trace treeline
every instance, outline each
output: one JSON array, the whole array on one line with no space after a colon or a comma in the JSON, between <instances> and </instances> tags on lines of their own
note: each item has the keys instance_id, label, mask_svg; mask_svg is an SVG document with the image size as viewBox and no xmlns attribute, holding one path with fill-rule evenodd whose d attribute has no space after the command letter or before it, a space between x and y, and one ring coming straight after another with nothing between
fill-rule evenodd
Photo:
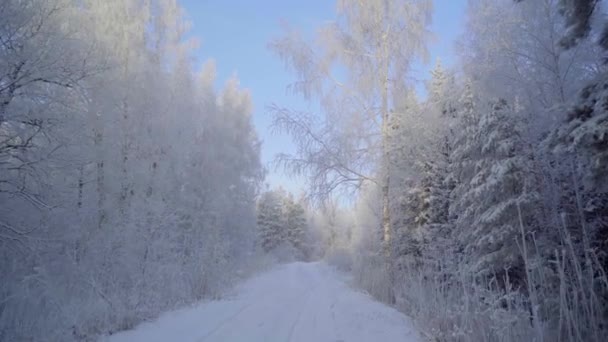
<instances>
[{"instance_id":1,"label":"treeline","mask_svg":"<svg viewBox=\"0 0 608 342\"><path fill-rule=\"evenodd\" d=\"M230 79L221 90L217 90L213 61L199 67L193 58L194 42L183 39L189 27L177 0L113 0L109 1L33 0L8 0L0 2L0 280L0 341L92 341L96 336L128 328L163 311L208 296L215 296L233 280L237 271L246 271L256 246L255 199L263 174L259 156L260 143L251 123L251 100L248 92L240 88L237 79Z\"/></svg>"},{"instance_id":2,"label":"treeline","mask_svg":"<svg viewBox=\"0 0 608 342\"><path fill-rule=\"evenodd\" d=\"M348 252L352 238L352 212L346 210L337 202L328 202L321 206L315 206L304 193L296 196L282 188L278 187L261 193L257 201L257 247L260 254L266 256L268 262L316 261L324 259L338 264L350 257Z\"/></svg>"},{"instance_id":3,"label":"treeline","mask_svg":"<svg viewBox=\"0 0 608 342\"><path fill-rule=\"evenodd\" d=\"M293 195L280 188L279 189L267 191L261 194L258 203L257 210L258 244L263 252L275 255L280 261L295 260L310 260L314 252L314 239L309 221L306 203L301 199L296 201Z\"/></svg>"},{"instance_id":4,"label":"treeline","mask_svg":"<svg viewBox=\"0 0 608 342\"><path fill-rule=\"evenodd\" d=\"M425 56L431 1L338 1L337 21L320 30L319 39L309 43L294 31L270 45L298 75L293 90L309 99L318 100L323 118L274 105L275 126L291 134L298 147L296 154L278 158L290 171L309 176L312 196L323 201L340 190L357 196L349 227L350 258L340 260L342 266L352 269L357 282L376 297L396 305L416 319L424 331L439 341L602 341L607 334L608 314L608 157L608 76L604 62L606 35L600 5L594 2L470 0L463 36L458 40L459 60L453 68L445 68L438 61L426 86L426 98L419 99L408 76L411 61Z\"/></svg>"}]
</instances>

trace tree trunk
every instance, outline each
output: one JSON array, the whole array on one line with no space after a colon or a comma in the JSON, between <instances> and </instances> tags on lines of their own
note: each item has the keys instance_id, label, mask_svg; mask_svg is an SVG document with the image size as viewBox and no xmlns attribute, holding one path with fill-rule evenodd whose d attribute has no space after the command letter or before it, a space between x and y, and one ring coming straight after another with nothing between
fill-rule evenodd
<instances>
[{"instance_id":1,"label":"tree trunk","mask_svg":"<svg viewBox=\"0 0 608 342\"><path fill-rule=\"evenodd\" d=\"M389 127L389 121L390 117L389 108L389 85L390 79L389 77L390 69L388 29L383 40L383 82L381 91L382 129L382 196L383 205L382 216L383 244L386 262L386 269L389 281L388 288L388 302L392 304L395 302L395 298L393 289L394 277L392 238L392 228L390 212L390 199L389 195L390 183L390 172L389 168L390 164Z\"/></svg>"},{"instance_id":2,"label":"tree trunk","mask_svg":"<svg viewBox=\"0 0 608 342\"><path fill-rule=\"evenodd\" d=\"M392 248L391 247L392 231L390 215L390 200L389 195L390 177L389 162L390 164L389 137L389 87L390 80L389 76L390 68L388 52L388 31L385 35L383 43L383 53L382 68L383 82L381 92L381 110L382 120L381 124L382 144L382 188L383 212L382 217L383 239L387 260L391 261Z\"/></svg>"}]
</instances>

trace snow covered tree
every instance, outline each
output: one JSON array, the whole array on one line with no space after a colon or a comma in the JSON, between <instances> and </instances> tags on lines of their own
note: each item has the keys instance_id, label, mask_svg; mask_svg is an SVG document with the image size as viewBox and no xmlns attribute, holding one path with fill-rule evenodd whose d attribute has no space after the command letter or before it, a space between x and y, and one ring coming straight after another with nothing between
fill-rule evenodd
<instances>
[{"instance_id":1,"label":"snow covered tree","mask_svg":"<svg viewBox=\"0 0 608 342\"><path fill-rule=\"evenodd\" d=\"M600 0L559 0L559 8L560 12L565 18L565 24L566 32L560 40L560 45L567 49L573 48L582 40L589 36L592 30L593 15L598 12ZM598 44L604 49L608 49L608 27L606 24L598 39ZM522 2L526 0L514 0L517 2Z\"/></svg>"},{"instance_id":2,"label":"snow covered tree","mask_svg":"<svg viewBox=\"0 0 608 342\"><path fill-rule=\"evenodd\" d=\"M424 197L425 207L423 213L425 223L429 225L439 225L448 223L448 213L450 194L454 186L454 180L449 174L453 161L453 153L457 135L456 128L458 117L459 102L458 96L461 92L461 88L457 85L453 72L443 69L439 61L431 72L431 77L427 90L429 97L423 109L427 120L431 122L430 127L432 138L426 143L428 151L425 159L420 161L421 184L424 191Z\"/></svg>"},{"instance_id":3,"label":"snow covered tree","mask_svg":"<svg viewBox=\"0 0 608 342\"><path fill-rule=\"evenodd\" d=\"M591 248L597 252L604 268L608 268L608 255L604 252L608 246L608 179L606 171L608 167L608 74L597 78L580 91L578 100L567 110L567 119L552 129L543 142L543 146L552 158L552 165L556 172L561 186L560 190L566 193L566 198L562 198L560 208L564 212L569 213L568 217L579 217L567 223L580 241L586 241L587 246L582 246L582 251Z\"/></svg>"},{"instance_id":4,"label":"snow covered tree","mask_svg":"<svg viewBox=\"0 0 608 342\"><path fill-rule=\"evenodd\" d=\"M285 225L284 229L286 230L286 240L301 254L299 258L305 258L308 256L310 247L307 244L306 237L308 229L305 210L301 203L294 201L293 197L290 193L286 198L284 205Z\"/></svg>"},{"instance_id":5,"label":"snow covered tree","mask_svg":"<svg viewBox=\"0 0 608 342\"><path fill-rule=\"evenodd\" d=\"M519 4L508 1L473 0L469 2L466 31L462 38L461 55L465 74L473 80L474 91L484 98L503 98L514 104L516 99L528 110L535 113L530 122L544 127L556 121L555 112L548 114L547 110L559 105L563 105L574 98L579 89L589 80L603 71L601 49L595 44L587 40L580 42L576 49L565 50L559 46L560 38L567 34L563 17L560 13L560 0L525 1Z\"/></svg>"},{"instance_id":6,"label":"snow covered tree","mask_svg":"<svg viewBox=\"0 0 608 342\"><path fill-rule=\"evenodd\" d=\"M258 243L263 250L268 253L280 247L279 256L287 258L305 259L309 257L311 252L310 240L311 238L307 218L307 214L301 201L295 201L293 195L280 188L262 193L258 201L257 213L258 231Z\"/></svg>"},{"instance_id":7,"label":"snow covered tree","mask_svg":"<svg viewBox=\"0 0 608 342\"><path fill-rule=\"evenodd\" d=\"M586 188L602 191L608 191L603 185L608 183L606 171L608 167L608 149L605 145L608 141L608 108L606 108L608 101L608 77L604 76L593 81L580 92L579 99L568 111L568 116L565 122L552 131L547 140L558 152L568 152L576 154L579 158L578 172L585 175Z\"/></svg>"},{"instance_id":8,"label":"snow covered tree","mask_svg":"<svg viewBox=\"0 0 608 342\"><path fill-rule=\"evenodd\" d=\"M283 201L279 193L274 191L269 191L262 193L258 202L257 216L258 234L259 244L265 252L270 252L284 242L286 237L285 230L285 222L283 214Z\"/></svg>"},{"instance_id":9,"label":"snow covered tree","mask_svg":"<svg viewBox=\"0 0 608 342\"><path fill-rule=\"evenodd\" d=\"M456 132L452 156L452 163L450 169L450 177L454 183L454 188L450 198L449 214L451 223L461 215L462 210L466 208L468 204L460 205L460 201L469 187L469 183L473 179L476 165L475 162L479 154L479 135L478 128L480 117L479 111L480 106L478 98L474 94L470 82L465 82L463 91L459 103L458 120L456 126Z\"/></svg>"},{"instance_id":10,"label":"snow covered tree","mask_svg":"<svg viewBox=\"0 0 608 342\"><path fill-rule=\"evenodd\" d=\"M389 254L392 234L389 193L390 186L389 161L390 157L389 134L394 96L405 80L412 62L417 58L426 56L425 42L430 19L431 1L361 1L339 0L338 5L338 17L335 22L321 29L317 44L307 44L296 32L290 32L286 37L273 41L270 46L298 75L298 79L291 89L309 99L318 99L323 111L323 120L318 120L312 115L276 106L271 107L277 128L292 135L298 147L296 155L281 155L278 160L290 171L309 176L311 193L320 197L326 197L336 189L359 189L364 182L371 182L383 190L383 238ZM342 76L335 75L338 68Z\"/></svg>"},{"instance_id":11,"label":"snow covered tree","mask_svg":"<svg viewBox=\"0 0 608 342\"><path fill-rule=\"evenodd\" d=\"M56 123L67 120L62 111L73 113L67 107L71 106L78 95L74 89L83 83L83 79L94 71L95 65L88 65L89 61L81 53L90 46L75 26L76 18L70 11L65 0L41 1L20 1L10 0L3 3L0 8L0 85L0 195L19 197L36 206L44 206L40 193L45 183L43 164L51 158L62 143L61 139L56 139L58 131Z\"/></svg>"},{"instance_id":12,"label":"snow covered tree","mask_svg":"<svg viewBox=\"0 0 608 342\"><path fill-rule=\"evenodd\" d=\"M475 158L474 175L466 185L467 190L461 194L460 202L457 206L460 213L456 222L457 235L460 244L464 247L465 259L472 271L483 276L502 272L506 268L515 270L521 267L522 262L517 243L521 236L521 224L529 230L531 220L530 213L538 196L535 188L531 181L531 163L522 141L521 122L504 100L497 100L481 114L477 133L480 140L478 154Z\"/></svg>"},{"instance_id":13,"label":"snow covered tree","mask_svg":"<svg viewBox=\"0 0 608 342\"><path fill-rule=\"evenodd\" d=\"M432 107L428 109L436 110L443 115L452 117L456 112L454 96L458 93L456 87L454 75L449 70L445 70L439 59L436 62L435 67L430 72L430 79L427 85L428 101Z\"/></svg>"},{"instance_id":14,"label":"snow covered tree","mask_svg":"<svg viewBox=\"0 0 608 342\"><path fill-rule=\"evenodd\" d=\"M431 73L431 78L427 84L428 99L420 104L412 90L406 92L398 102L391 126L391 145L393 150L391 163L392 175L394 181L391 192L395 198L392 217L395 224L395 231L400 231L401 245L424 243L421 239L429 239L433 232L447 223L450 192L453 186L449 173L455 131L454 127L458 104L454 99L459 92L452 73L443 69L439 61ZM407 246L400 246L399 250L406 251L412 248ZM415 253L420 257L420 249Z\"/></svg>"}]
</instances>

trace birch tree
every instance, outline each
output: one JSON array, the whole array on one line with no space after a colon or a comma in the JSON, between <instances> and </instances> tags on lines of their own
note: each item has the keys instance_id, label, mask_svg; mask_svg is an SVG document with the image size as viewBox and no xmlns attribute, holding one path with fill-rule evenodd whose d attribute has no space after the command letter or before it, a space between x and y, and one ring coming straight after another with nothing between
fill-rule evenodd
<instances>
[{"instance_id":1,"label":"birch tree","mask_svg":"<svg viewBox=\"0 0 608 342\"><path fill-rule=\"evenodd\" d=\"M293 173L308 176L312 196L319 199L326 198L336 191L356 191L365 183L372 183L379 187L382 193L382 220L383 242L390 261L391 226L389 193L390 177L388 166L390 157L389 138L389 124L394 113L393 98L401 94L411 83L408 77L412 62L418 58L426 58L427 53L425 43L429 35L432 5L431 0L380 0L368 1L338 0L337 5L337 16L336 20L320 28L314 41L308 42L298 32L288 29L286 35L271 42L270 47L297 76L297 80L288 89L295 94L302 95L308 100L317 100L319 113L303 112L272 104L270 110L274 116L274 126L277 130L289 133L296 143L297 151L291 155L278 155L277 163Z\"/></svg>"},{"instance_id":2,"label":"birch tree","mask_svg":"<svg viewBox=\"0 0 608 342\"><path fill-rule=\"evenodd\" d=\"M65 0L23 2L10 0L0 3L0 194L4 193L23 198L35 205L41 205L34 184L42 182L44 177L40 174L40 164L54 152L58 144L51 137L53 129L60 116L57 112L58 107L68 104L68 95L91 71L88 64L89 60L81 53L87 48L74 28L64 23L72 17Z\"/></svg>"},{"instance_id":3,"label":"birch tree","mask_svg":"<svg viewBox=\"0 0 608 342\"><path fill-rule=\"evenodd\" d=\"M568 50L560 47L561 38L568 34L564 26L566 22L560 12L560 0L526 1L518 5L508 1L470 0L467 13L466 32L461 39L459 54L463 63L462 68L466 75L473 80L474 91L487 98L503 98L514 104L516 99L528 110L538 112L536 120L554 120L543 113L551 108L564 105L574 98L580 88L589 80L602 72L601 49L590 40L581 41L578 45Z\"/></svg>"},{"instance_id":4,"label":"birch tree","mask_svg":"<svg viewBox=\"0 0 608 342\"><path fill-rule=\"evenodd\" d=\"M566 49L570 49L574 47L590 35L592 31L592 24L595 13L599 12L600 6L600 0L559 0L559 11L565 19L565 25L566 31L560 40L560 45ZM601 34L598 35L597 40L598 45L603 49L608 49L608 25L605 24ZM516 2L523 2L526 0L513 0Z\"/></svg>"}]
</instances>

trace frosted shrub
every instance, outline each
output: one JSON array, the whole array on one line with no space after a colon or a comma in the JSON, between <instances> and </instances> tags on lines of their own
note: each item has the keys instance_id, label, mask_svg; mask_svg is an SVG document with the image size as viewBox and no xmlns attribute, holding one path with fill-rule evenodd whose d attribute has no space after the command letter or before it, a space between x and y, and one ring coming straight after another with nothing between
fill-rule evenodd
<instances>
[{"instance_id":1,"label":"frosted shrub","mask_svg":"<svg viewBox=\"0 0 608 342\"><path fill-rule=\"evenodd\" d=\"M353 262L353 274L355 284L367 292L375 298L386 303L392 302L393 292L391 285L390 277L384 257L380 254L374 252L367 251L363 252L358 252L355 256Z\"/></svg>"},{"instance_id":2,"label":"frosted shrub","mask_svg":"<svg viewBox=\"0 0 608 342\"><path fill-rule=\"evenodd\" d=\"M605 271L592 253L587 253L588 259L579 260L574 251L572 240L565 238L562 242L563 251L559 252L548 262L543 262L531 254L538 252L533 244L525 263L528 269L525 288L514 286L506 272L483 278L473 276L463 267L443 267L435 262L418 262L418 266L403 270L396 280L395 291L398 308L412 316L423 331L438 341L480 342L485 341L544 341L601 342L608 332L604 323L606 310L601 299L608 291L608 283Z\"/></svg>"}]
</instances>

